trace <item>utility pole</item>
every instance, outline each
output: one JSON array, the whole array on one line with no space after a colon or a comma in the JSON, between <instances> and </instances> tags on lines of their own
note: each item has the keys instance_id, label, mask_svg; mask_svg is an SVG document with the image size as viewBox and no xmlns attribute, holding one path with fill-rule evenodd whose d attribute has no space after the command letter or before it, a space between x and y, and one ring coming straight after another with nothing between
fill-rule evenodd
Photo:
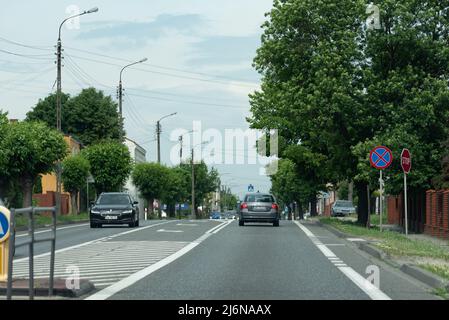
<instances>
[{"instance_id":1,"label":"utility pole","mask_svg":"<svg viewBox=\"0 0 449 320\"><path fill-rule=\"evenodd\" d=\"M160 154L160 138L161 130L160 121L157 121L156 126L157 144L157 162L160 164L161 159Z\"/></svg>"},{"instance_id":2,"label":"utility pole","mask_svg":"<svg viewBox=\"0 0 449 320\"><path fill-rule=\"evenodd\" d=\"M179 152L180 158L180 166L182 163L182 155L183 141L183 137L184 136L180 135L178 141L179 139L180 147L180 154Z\"/></svg>"},{"instance_id":3,"label":"utility pole","mask_svg":"<svg viewBox=\"0 0 449 320\"><path fill-rule=\"evenodd\" d=\"M123 93L122 78L122 74L125 69L129 67L137 64L146 62L149 59L145 58L144 58L136 62L131 63L123 67L120 72L120 76L118 90L119 113L119 119L122 130L120 130L120 140L123 140L124 125L123 112L123 107L122 109L123 101Z\"/></svg>"},{"instance_id":4,"label":"utility pole","mask_svg":"<svg viewBox=\"0 0 449 320\"><path fill-rule=\"evenodd\" d=\"M194 171L194 148L192 148L191 153L191 161L192 173L191 177L192 185L192 198L191 203L192 201L192 206L191 211L192 219L196 219L195 206L195 190Z\"/></svg>"},{"instance_id":5,"label":"utility pole","mask_svg":"<svg viewBox=\"0 0 449 320\"><path fill-rule=\"evenodd\" d=\"M62 49L61 32L63 24L70 19L81 16L87 14L94 13L98 11L98 7L96 7L89 10L69 17L63 20L59 27L58 37L57 44L57 83L56 106L56 126L58 131L62 134L62 104L61 100L62 86ZM62 170L61 163L59 160L56 166L56 214L59 215L61 214L61 197L62 187L61 176Z\"/></svg>"}]
</instances>

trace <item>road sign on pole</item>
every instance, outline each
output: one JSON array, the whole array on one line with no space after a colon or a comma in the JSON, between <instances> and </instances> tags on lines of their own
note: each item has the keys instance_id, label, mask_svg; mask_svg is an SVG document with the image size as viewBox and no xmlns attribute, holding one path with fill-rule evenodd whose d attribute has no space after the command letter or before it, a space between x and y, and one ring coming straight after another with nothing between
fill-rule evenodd
<instances>
[{"instance_id":1,"label":"road sign on pole","mask_svg":"<svg viewBox=\"0 0 449 320\"><path fill-rule=\"evenodd\" d=\"M370 152L370 162L373 167L380 170L380 177L379 181L380 185L380 198L379 205L380 217L379 222L380 226L380 231L382 231L382 226L383 204L383 193L384 185L383 174L383 170L391 166L393 161L393 157L392 153L390 149L384 146L379 146L375 148Z\"/></svg>"},{"instance_id":2,"label":"road sign on pole","mask_svg":"<svg viewBox=\"0 0 449 320\"><path fill-rule=\"evenodd\" d=\"M408 200L407 193L407 174L410 173L411 169L411 155L409 150L404 148L401 154L401 166L403 170L404 174L404 196L405 226L405 234L408 235L408 203L407 198Z\"/></svg>"},{"instance_id":3,"label":"road sign on pole","mask_svg":"<svg viewBox=\"0 0 449 320\"><path fill-rule=\"evenodd\" d=\"M10 211L6 207L0 206L0 281L6 281L8 273L9 242L10 230Z\"/></svg>"},{"instance_id":4,"label":"road sign on pole","mask_svg":"<svg viewBox=\"0 0 449 320\"><path fill-rule=\"evenodd\" d=\"M251 183L248 187L248 192L254 192L254 187Z\"/></svg>"}]
</instances>

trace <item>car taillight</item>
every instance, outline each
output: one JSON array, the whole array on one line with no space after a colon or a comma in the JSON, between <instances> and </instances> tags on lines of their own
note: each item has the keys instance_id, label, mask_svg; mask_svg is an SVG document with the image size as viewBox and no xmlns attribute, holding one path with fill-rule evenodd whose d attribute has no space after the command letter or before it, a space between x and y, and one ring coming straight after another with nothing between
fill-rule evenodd
<instances>
[{"instance_id":1,"label":"car taillight","mask_svg":"<svg viewBox=\"0 0 449 320\"><path fill-rule=\"evenodd\" d=\"M277 204L272 204L272 209L278 210L279 208Z\"/></svg>"},{"instance_id":2,"label":"car taillight","mask_svg":"<svg viewBox=\"0 0 449 320\"><path fill-rule=\"evenodd\" d=\"M240 207L242 209L247 209L248 207L247 203L242 203Z\"/></svg>"}]
</instances>

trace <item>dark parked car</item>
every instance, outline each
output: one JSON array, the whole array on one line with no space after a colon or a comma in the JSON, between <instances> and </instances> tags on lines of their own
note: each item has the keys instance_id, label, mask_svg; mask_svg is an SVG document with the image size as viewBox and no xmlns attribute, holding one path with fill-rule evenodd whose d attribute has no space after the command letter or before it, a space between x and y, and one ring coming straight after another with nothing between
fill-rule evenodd
<instances>
[{"instance_id":1,"label":"dark parked car","mask_svg":"<svg viewBox=\"0 0 449 320\"><path fill-rule=\"evenodd\" d=\"M351 201L341 200L337 200L332 207L331 211L331 215L334 216L344 216L350 214L352 214L356 212L356 210L352 202Z\"/></svg>"},{"instance_id":2,"label":"dark parked car","mask_svg":"<svg viewBox=\"0 0 449 320\"><path fill-rule=\"evenodd\" d=\"M270 194L255 193L251 193L246 195L243 202L241 203L239 215L239 226L243 226L247 222L260 222L273 223L273 227L274 226L278 227L280 218L279 207L276 201L274 196Z\"/></svg>"},{"instance_id":3,"label":"dark parked car","mask_svg":"<svg viewBox=\"0 0 449 320\"><path fill-rule=\"evenodd\" d=\"M129 194L125 193L102 193L97 200L92 206L90 210L90 224L91 228L101 227L104 224L127 224L131 227L139 227L139 214L138 203L132 200Z\"/></svg>"}]
</instances>

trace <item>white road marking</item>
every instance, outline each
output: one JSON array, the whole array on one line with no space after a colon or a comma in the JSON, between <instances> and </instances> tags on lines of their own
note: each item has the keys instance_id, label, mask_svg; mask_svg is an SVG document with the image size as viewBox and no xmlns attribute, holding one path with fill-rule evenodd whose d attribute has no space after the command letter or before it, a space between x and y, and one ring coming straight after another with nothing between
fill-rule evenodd
<instances>
[{"instance_id":1,"label":"white road marking","mask_svg":"<svg viewBox=\"0 0 449 320\"><path fill-rule=\"evenodd\" d=\"M220 222L220 224L205 232L207 233L211 233L225 224L227 222Z\"/></svg>"},{"instance_id":2,"label":"white road marking","mask_svg":"<svg viewBox=\"0 0 449 320\"><path fill-rule=\"evenodd\" d=\"M384 293L379 289L349 266L345 266L341 265L336 267L344 274L363 291L373 300L391 300L391 298ZM323 244L315 244L326 257L330 258L337 257L334 253ZM300 223L295 220L295 224L311 239L316 239L312 232Z\"/></svg>"},{"instance_id":3,"label":"white road marking","mask_svg":"<svg viewBox=\"0 0 449 320\"><path fill-rule=\"evenodd\" d=\"M187 224L180 223L175 225L179 226L198 226L198 224L188 224Z\"/></svg>"},{"instance_id":4,"label":"white road marking","mask_svg":"<svg viewBox=\"0 0 449 320\"><path fill-rule=\"evenodd\" d=\"M94 243L108 240L124 235L128 234L132 232L136 232L145 230L149 228L151 228L169 223L172 221L169 221L165 222L154 224L147 226L138 228L133 230L120 233L112 236L108 236L86 242L72 246L60 249L55 251L55 253L59 253L75 249L89 245ZM49 256L51 252L47 252L42 254L34 256L35 259L41 257ZM19 259L13 261L16 262L27 261L30 257L26 257Z\"/></svg>"},{"instance_id":5,"label":"white road marking","mask_svg":"<svg viewBox=\"0 0 449 320\"><path fill-rule=\"evenodd\" d=\"M346 240L353 242L366 242L366 241L365 239L357 238L347 238Z\"/></svg>"},{"instance_id":6,"label":"white road marking","mask_svg":"<svg viewBox=\"0 0 449 320\"><path fill-rule=\"evenodd\" d=\"M172 233L181 233L185 231L180 230L170 230L160 229L158 230L157 231L157 232Z\"/></svg>"},{"instance_id":7,"label":"white road marking","mask_svg":"<svg viewBox=\"0 0 449 320\"><path fill-rule=\"evenodd\" d=\"M81 227L87 226L90 224L86 223L84 224L78 224L71 226L61 227L56 229L57 231L69 229ZM50 229L45 229L47 230L37 231L34 233L35 235L45 233L53 231ZM28 236L28 234L26 233L24 234L22 234L16 235L16 238Z\"/></svg>"},{"instance_id":8,"label":"white road marking","mask_svg":"<svg viewBox=\"0 0 449 320\"><path fill-rule=\"evenodd\" d=\"M225 223L221 226L215 230L211 232L214 234L218 233L220 231L230 224L230 223L234 222L232 221L232 220Z\"/></svg>"},{"instance_id":9,"label":"white road marking","mask_svg":"<svg viewBox=\"0 0 449 320\"><path fill-rule=\"evenodd\" d=\"M109 298L115 294L125 289L134 284L140 280L148 276L154 272L166 266L181 257L187 253L192 250L202 242L213 234L210 232L216 231L217 227L215 227L207 231L200 237L194 241L188 244L178 251L152 265L149 266L144 269L137 272L124 279L123 279L100 291L86 298L85 300L105 300Z\"/></svg>"},{"instance_id":10,"label":"white road marking","mask_svg":"<svg viewBox=\"0 0 449 320\"><path fill-rule=\"evenodd\" d=\"M178 251L188 244L188 242L146 241L118 241L104 242L102 241L68 251L56 254L55 277L64 279L74 274L67 273L67 266L74 266L78 267L80 278L90 280L96 287L101 288L106 286L98 281L99 280L112 278L118 281L163 259ZM49 256L46 256L35 259L34 271L36 279L45 278L49 276ZM28 265L28 261L23 261L19 262L14 262L14 277L27 277L29 273ZM91 251L89 249L93 246L97 247L103 250L102 254L97 254L93 260Z\"/></svg>"}]
</instances>

